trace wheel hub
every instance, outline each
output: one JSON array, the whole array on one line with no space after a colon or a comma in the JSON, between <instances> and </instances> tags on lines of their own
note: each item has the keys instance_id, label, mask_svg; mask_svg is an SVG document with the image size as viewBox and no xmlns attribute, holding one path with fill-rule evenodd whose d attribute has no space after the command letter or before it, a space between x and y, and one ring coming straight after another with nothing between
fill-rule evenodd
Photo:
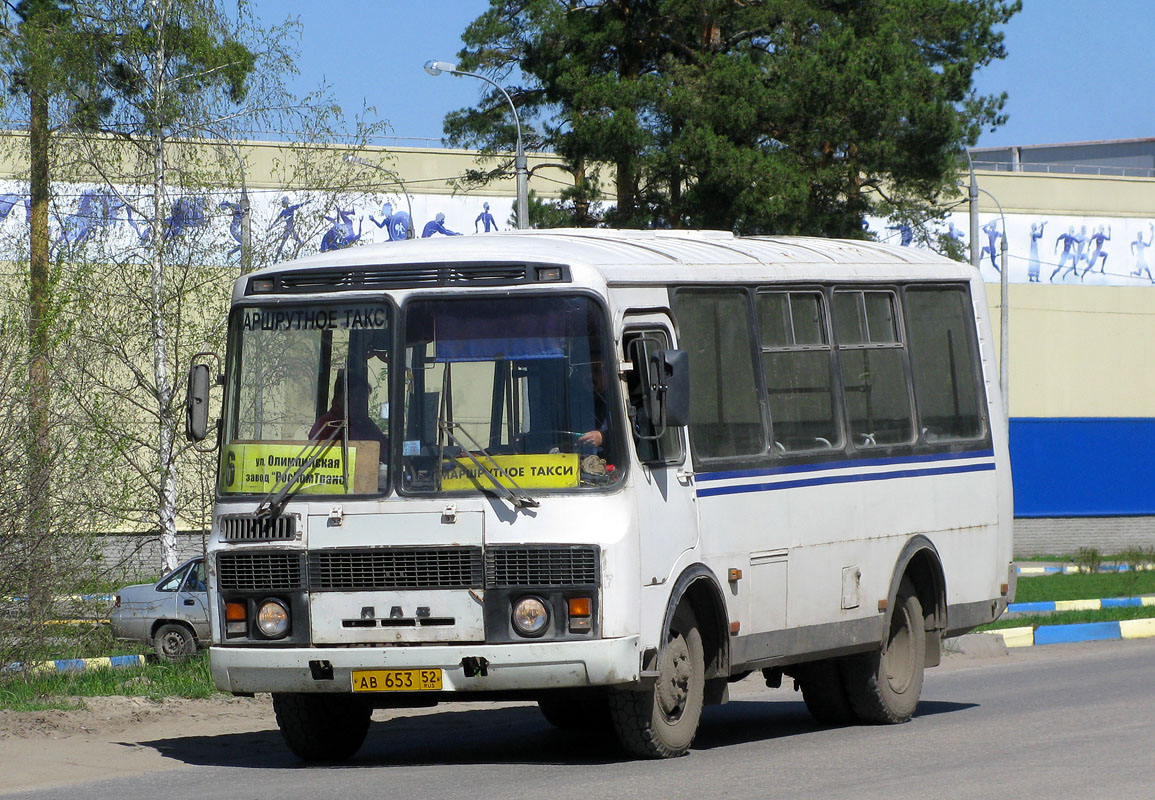
<instances>
[{"instance_id":1,"label":"wheel hub","mask_svg":"<svg viewBox=\"0 0 1155 800\"><path fill-rule=\"evenodd\" d=\"M678 718L684 708L689 691L689 687L692 670L689 659L689 649L683 637L677 636L668 643L662 662L656 689L656 697L662 714L668 719Z\"/></svg>"}]
</instances>

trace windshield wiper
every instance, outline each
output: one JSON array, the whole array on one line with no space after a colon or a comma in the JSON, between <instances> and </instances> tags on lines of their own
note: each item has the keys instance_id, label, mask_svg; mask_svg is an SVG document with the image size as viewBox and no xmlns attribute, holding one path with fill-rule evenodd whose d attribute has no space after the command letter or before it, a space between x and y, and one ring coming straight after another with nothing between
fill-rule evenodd
<instances>
[{"instance_id":1,"label":"windshield wiper","mask_svg":"<svg viewBox=\"0 0 1155 800\"><path fill-rule=\"evenodd\" d=\"M274 518L279 516L290 496L290 490L313 465L335 439L346 431L347 427L345 420L333 420L328 423L333 429L325 438L315 443L311 442L305 445L291 461L294 462L303 459L312 447L316 449L278 489L276 485L263 498L256 511L257 517ZM343 463L347 464L347 437L343 436ZM348 493L348 483L347 466L343 471L344 488Z\"/></svg>"},{"instance_id":2,"label":"windshield wiper","mask_svg":"<svg viewBox=\"0 0 1155 800\"><path fill-rule=\"evenodd\" d=\"M461 425L446 421L438 420L439 427L445 434L449 441L459 448L490 480L496 493L516 508L530 507L535 508L540 505L538 501L530 496L524 489L517 484L509 473L499 465L493 457L469 435ZM496 475L477 458L470 449L462 445L460 441L454 436L451 429L455 427L459 428L464 436L475 448L479 452L493 464L494 468L504 476L513 486L512 490L500 482Z\"/></svg>"}]
</instances>

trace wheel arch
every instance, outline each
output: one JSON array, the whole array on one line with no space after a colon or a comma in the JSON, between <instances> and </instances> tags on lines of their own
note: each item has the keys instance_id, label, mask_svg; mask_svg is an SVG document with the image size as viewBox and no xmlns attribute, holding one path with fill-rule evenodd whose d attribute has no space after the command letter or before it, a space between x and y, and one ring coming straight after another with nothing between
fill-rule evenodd
<instances>
[{"instance_id":1,"label":"wheel arch","mask_svg":"<svg viewBox=\"0 0 1155 800\"><path fill-rule=\"evenodd\" d=\"M186 621L178 619L173 619L161 618L154 621L150 629L150 640L155 640L157 631L166 625L177 625L185 629L191 636L194 642L200 644L200 639L197 635L194 627Z\"/></svg>"},{"instance_id":2,"label":"wheel arch","mask_svg":"<svg viewBox=\"0 0 1155 800\"><path fill-rule=\"evenodd\" d=\"M670 629L674 614L683 601L688 602L696 617L702 638L705 660L705 675L707 679L729 677L730 657L729 625L723 593L712 571L702 563L696 563L687 567L678 577L671 592L662 624L662 636Z\"/></svg>"},{"instance_id":3,"label":"wheel arch","mask_svg":"<svg viewBox=\"0 0 1155 800\"><path fill-rule=\"evenodd\" d=\"M901 583L908 578L913 585L923 610L925 629L927 633L927 666L937 665L941 657L941 634L946 628L947 607L945 578L940 555L930 538L920 534L910 538L900 553L893 572L888 595L883 630L889 630L892 615L896 607Z\"/></svg>"}]
</instances>

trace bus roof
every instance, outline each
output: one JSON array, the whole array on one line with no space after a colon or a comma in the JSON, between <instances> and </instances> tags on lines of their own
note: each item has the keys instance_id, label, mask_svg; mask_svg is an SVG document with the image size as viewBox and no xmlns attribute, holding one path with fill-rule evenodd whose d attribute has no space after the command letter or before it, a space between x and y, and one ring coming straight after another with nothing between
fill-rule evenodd
<instances>
[{"instance_id":1,"label":"bus roof","mask_svg":"<svg viewBox=\"0 0 1155 800\"><path fill-rule=\"evenodd\" d=\"M439 237L360 246L309 256L261 270L260 275L287 273L304 276L315 270L340 270L350 274L372 272L384 277L395 269L433 263L476 264L555 264L594 269L606 283L663 283L704 280L764 280L767 268L775 269L775 276L795 280L814 280L850 276L860 279L894 279L917 276L969 281L978 273L968 264L956 262L926 250L862 240L842 240L811 237L739 237L724 231L569 229L500 232L467 236ZM244 296L243 277L234 296ZM384 279L377 285L383 288L390 282Z\"/></svg>"}]
</instances>

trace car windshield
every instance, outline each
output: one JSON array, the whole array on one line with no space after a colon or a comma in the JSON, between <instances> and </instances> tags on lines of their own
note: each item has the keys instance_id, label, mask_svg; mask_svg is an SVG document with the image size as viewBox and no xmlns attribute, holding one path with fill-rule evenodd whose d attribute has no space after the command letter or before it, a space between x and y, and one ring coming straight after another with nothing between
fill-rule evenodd
<instances>
[{"instance_id":1,"label":"car windshield","mask_svg":"<svg viewBox=\"0 0 1155 800\"><path fill-rule=\"evenodd\" d=\"M290 494L372 494L385 491L388 485L389 356L392 312L384 303L250 307L236 309L231 320L232 345L224 419L219 490L225 494L260 494L282 500Z\"/></svg>"},{"instance_id":2,"label":"car windshield","mask_svg":"<svg viewBox=\"0 0 1155 800\"><path fill-rule=\"evenodd\" d=\"M413 300L406 306L404 341L402 487L409 493L501 491L495 483L514 491L572 489L610 485L620 478L619 442L613 397L609 389L604 312L587 297L519 297Z\"/></svg>"}]
</instances>

